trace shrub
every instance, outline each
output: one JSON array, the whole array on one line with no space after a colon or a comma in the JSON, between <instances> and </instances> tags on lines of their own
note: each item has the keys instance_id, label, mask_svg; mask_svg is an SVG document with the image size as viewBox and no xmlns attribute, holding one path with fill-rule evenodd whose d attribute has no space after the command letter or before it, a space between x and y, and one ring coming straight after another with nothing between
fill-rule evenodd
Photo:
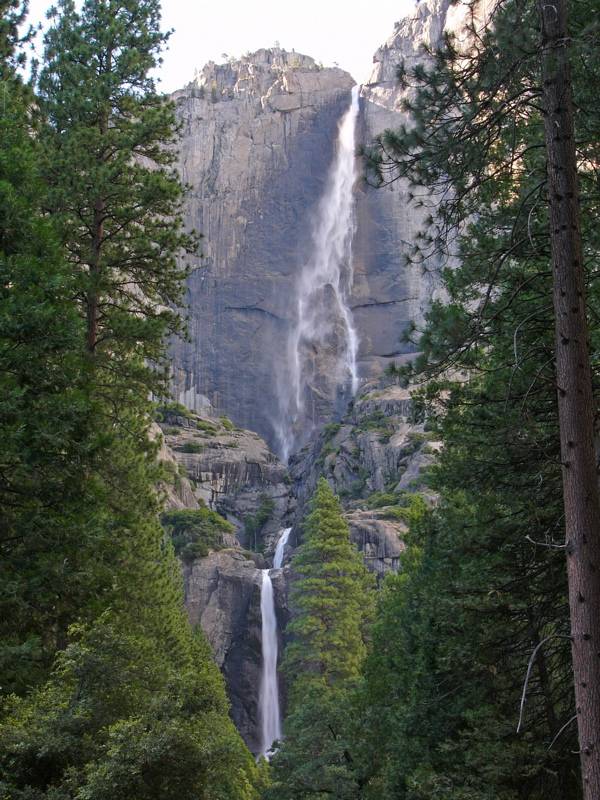
<instances>
[{"instance_id":1,"label":"shrub","mask_svg":"<svg viewBox=\"0 0 600 800\"><path fill-rule=\"evenodd\" d=\"M186 562L208 555L209 551L223 548L223 535L227 533L234 533L235 527L215 511L203 507L199 509L187 509L164 512L161 516L161 523L166 532L171 536L176 554Z\"/></svg>"},{"instance_id":2,"label":"shrub","mask_svg":"<svg viewBox=\"0 0 600 800\"><path fill-rule=\"evenodd\" d=\"M273 499L263 493L260 498L260 504L258 509L255 514L247 515L244 519L245 531L249 538L253 540L254 551L259 551L259 538L265 525L273 512L275 505Z\"/></svg>"},{"instance_id":3,"label":"shrub","mask_svg":"<svg viewBox=\"0 0 600 800\"><path fill-rule=\"evenodd\" d=\"M174 402L158 405L155 411L155 417L157 421L164 421L169 422L174 417L182 417L189 419L194 415L190 410L180 403Z\"/></svg>"},{"instance_id":4,"label":"shrub","mask_svg":"<svg viewBox=\"0 0 600 800\"><path fill-rule=\"evenodd\" d=\"M202 452L205 446L197 442L185 442L177 448L179 452L185 453L196 454Z\"/></svg>"},{"instance_id":5,"label":"shrub","mask_svg":"<svg viewBox=\"0 0 600 800\"><path fill-rule=\"evenodd\" d=\"M196 428L200 431L210 435L216 435L218 430L216 425L205 420L199 419L196 422Z\"/></svg>"}]
</instances>

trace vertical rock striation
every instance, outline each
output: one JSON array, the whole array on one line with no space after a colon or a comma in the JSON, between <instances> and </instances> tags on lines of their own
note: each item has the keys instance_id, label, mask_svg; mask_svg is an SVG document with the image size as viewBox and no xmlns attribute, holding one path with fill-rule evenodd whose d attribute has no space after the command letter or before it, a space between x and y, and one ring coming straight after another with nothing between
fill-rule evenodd
<instances>
[{"instance_id":1,"label":"vertical rock striation","mask_svg":"<svg viewBox=\"0 0 600 800\"><path fill-rule=\"evenodd\" d=\"M203 233L203 255L187 284L191 342L176 342L173 347L174 379L178 399L199 410L208 399L217 410L226 412L239 424L263 434L272 445L274 441L273 420L277 406L275 378L286 356L285 343L295 306L293 298L298 272L309 246L310 214L323 189L324 178L332 158L338 120L350 101L352 77L340 69L322 68L307 56L276 49L259 51L225 65L208 64L195 81L173 96L183 128L179 164L182 177L191 187L186 210L187 224Z\"/></svg>"}]
</instances>

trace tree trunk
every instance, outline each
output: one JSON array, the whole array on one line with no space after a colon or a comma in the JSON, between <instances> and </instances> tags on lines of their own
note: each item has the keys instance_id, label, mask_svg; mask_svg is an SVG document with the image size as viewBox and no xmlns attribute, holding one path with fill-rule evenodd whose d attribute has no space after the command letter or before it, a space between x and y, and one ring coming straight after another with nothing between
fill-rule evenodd
<instances>
[{"instance_id":1,"label":"tree trunk","mask_svg":"<svg viewBox=\"0 0 600 800\"><path fill-rule=\"evenodd\" d=\"M585 800L600 800L600 498L593 440L594 406L588 344L576 155L574 135L573 103L569 61L566 0L537 0L542 32L542 69L545 116L544 122L547 160L556 344L556 367L566 535L566 545L575 694L584 796Z\"/></svg>"},{"instance_id":2,"label":"tree trunk","mask_svg":"<svg viewBox=\"0 0 600 800\"><path fill-rule=\"evenodd\" d=\"M97 199L94 206L94 217L90 264L89 270L90 288L87 294L87 308L86 312L87 320L87 348L90 353L95 353L98 336L99 308L99 286L101 267L101 255L104 233L104 213L105 205L103 199Z\"/></svg>"}]
</instances>

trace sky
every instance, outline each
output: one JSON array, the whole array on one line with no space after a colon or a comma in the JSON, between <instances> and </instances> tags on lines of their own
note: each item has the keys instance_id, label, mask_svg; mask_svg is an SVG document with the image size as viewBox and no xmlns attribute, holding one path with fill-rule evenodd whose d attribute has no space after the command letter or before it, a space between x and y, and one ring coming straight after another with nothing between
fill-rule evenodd
<instances>
[{"instance_id":1,"label":"sky","mask_svg":"<svg viewBox=\"0 0 600 800\"><path fill-rule=\"evenodd\" d=\"M200 0L162 0L164 27L174 29L160 74L160 88L167 93L182 88L207 61L224 62L224 55L237 57L248 51L271 47L278 43L281 47L308 55L328 66L336 63L351 74L358 83L364 82L369 77L373 53L393 32L395 22L410 13L416 0L376 0L371 7L369 3L355 3L358 11L352 10L353 2L345 0L226 0L207 2ZM41 21L52 3L47 0L30 0L30 21Z\"/></svg>"}]
</instances>

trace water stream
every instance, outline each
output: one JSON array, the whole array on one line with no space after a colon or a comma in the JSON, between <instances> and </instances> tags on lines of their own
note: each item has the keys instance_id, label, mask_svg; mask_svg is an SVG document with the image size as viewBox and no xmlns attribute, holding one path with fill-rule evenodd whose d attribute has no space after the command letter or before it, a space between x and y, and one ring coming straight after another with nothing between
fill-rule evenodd
<instances>
[{"instance_id":1,"label":"water stream","mask_svg":"<svg viewBox=\"0 0 600 800\"><path fill-rule=\"evenodd\" d=\"M276 611L272 580L269 568L262 571L261 600L262 640L262 658L263 662L259 698L259 712L261 731L261 749L260 754L268 758L272 750L273 743L281 738L281 720L277 671L278 651L278 637ZM292 528L283 529L277 543L273 563L273 569L282 568L285 550Z\"/></svg>"},{"instance_id":2,"label":"water stream","mask_svg":"<svg viewBox=\"0 0 600 800\"><path fill-rule=\"evenodd\" d=\"M335 158L329 172L324 193L319 203L312 231L311 255L301 270L297 286L296 315L288 340L287 367L279 382L280 419L277 428L281 454L285 461L296 448L310 412L307 408L307 388L327 360L327 380L337 387L346 387L353 395L358 387L357 354L359 341L349 304L349 298L353 283L352 242L355 228L353 187L356 180L356 123L359 111L359 85L352 89L351 104L340 122Z\"/></svg>"}]
</instances>

